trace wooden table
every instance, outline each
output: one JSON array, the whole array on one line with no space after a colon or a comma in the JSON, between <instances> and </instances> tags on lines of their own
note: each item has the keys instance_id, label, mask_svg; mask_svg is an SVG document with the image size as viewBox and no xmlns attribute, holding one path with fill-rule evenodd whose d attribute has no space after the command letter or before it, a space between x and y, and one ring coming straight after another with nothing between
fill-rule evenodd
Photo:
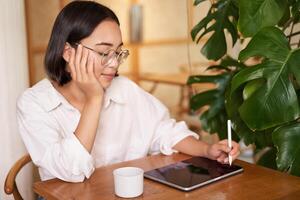
<instances>
[{"instance_id":1,"label":"wooden table","mask_svg":"<svg viewBox=\"0 0 300 200\"><path fill-rule=\"evenodd\" d=\"M261 199L266 200L273 199L300 200L300 178L269 169L258 166L237 160L236 164L243 166L245 172L203 187L190 192L183 192L159 183L146 179L144 181L144 191L143 195L134 199L181 200L179 199L223 200L227 199L234 200L257 200ZM151 156L131 161L115 164L105 167L97 168L91 178L81 183L69 183L56 179L34 183L34 191L48 200L54 199L65 200L88 200L123 199L114 195L113 177L112 172L115 168L127 166L134 166L142 168L146 171L152 169L170 164L191 157L183 154L175 154L171 156L165 156L161 155Z\"/></svg>"}]
</instances>

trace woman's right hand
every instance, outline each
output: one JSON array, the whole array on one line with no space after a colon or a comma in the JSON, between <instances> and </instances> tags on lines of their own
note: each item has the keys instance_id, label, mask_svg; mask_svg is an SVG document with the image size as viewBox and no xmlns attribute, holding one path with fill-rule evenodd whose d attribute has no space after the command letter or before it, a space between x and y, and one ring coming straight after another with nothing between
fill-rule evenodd
<instances>
[{"instance_id":1,"label":"woman's right hand","mask_svg":"<svg viewBox=\"0 0 300 200\"><path fill-rule=\"evenodd\" d=\"M98 102L103 102L104 90L101 84L97 79L95 75L96 59L95 54L80 45L78 45L77 49L71 48L71 54L69 58L69 66L71 74L72 79L78 87L85 95L85 104L81 112L80 120L74 133L84 147L85 147L90 153L93 147L99 121L102 105L102 104Z\"/></svg>"},{"instance_id":2,"label":"woman's right hand","mask_svg":"<svg viewBox=\"0 0 300 200\"><path fill-rule=\"evenodd\" d=\"M79 44L75 52L75 48L71 48L71 53L69 63L70 70L72 79L78 86L86 96L87 100L92 100L90 99L98 98L102 99L103 98L104 90L101 84L97 79L94 72L96 63L95 62L95 55L87 49L83 47Z\"/></svg>"}]
</instances>

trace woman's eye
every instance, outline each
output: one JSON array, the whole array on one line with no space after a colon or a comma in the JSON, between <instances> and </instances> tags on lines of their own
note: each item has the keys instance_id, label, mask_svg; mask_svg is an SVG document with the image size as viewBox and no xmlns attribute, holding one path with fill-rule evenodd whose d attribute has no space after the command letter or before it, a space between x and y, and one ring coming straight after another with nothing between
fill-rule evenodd
<instances>
[{"instance_id":1,"label":"woman's eye","mask_svg":"<svg viewBox=\"0 0 300 200\"><path fill-rule=\"evenodd\" d=\"M108 53L99 53L103 56L108 56L110 54Z\"/></svg>"}]
</instances>

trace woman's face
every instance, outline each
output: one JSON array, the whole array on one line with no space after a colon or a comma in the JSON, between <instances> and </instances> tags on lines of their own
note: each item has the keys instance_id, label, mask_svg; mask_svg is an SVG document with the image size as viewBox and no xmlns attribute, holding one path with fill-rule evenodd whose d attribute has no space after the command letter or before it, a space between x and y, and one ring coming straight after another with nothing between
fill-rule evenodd
<instances>
[{"instance_id":1,"label":"woman's face","mask_svg":"<svg viewBox=\"0 0 300 200\"><path fill-rule=\"evenodd\" d=\"M108 52L114 51L118 54L122 49L123 44L120 30L119 25L115 22L111 20L105 20L98 25L89 37L83 39L79 42L84 46L92 49L95 51L90 51L89 55L94 56L96 61L94 69L95 76L101 84L103 88L107 88L111 83L117 71L119 64L116 58L116 54L112 53L114 56L109 65L105 66L102 63L103 56L99 55Z\"/></svg>"}]
</instances>

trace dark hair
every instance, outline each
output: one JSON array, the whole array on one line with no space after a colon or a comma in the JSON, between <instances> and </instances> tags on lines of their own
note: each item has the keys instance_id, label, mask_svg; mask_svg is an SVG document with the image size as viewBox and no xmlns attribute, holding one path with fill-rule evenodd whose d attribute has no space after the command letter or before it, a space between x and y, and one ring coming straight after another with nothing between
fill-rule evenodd
<instances>
[{"instance_id":1,"label":"dark hair","mask_svg":"<svg viewBox=\"0 0 300 200\"><path fill-rule=\"evenodd\" d=\"M66 62L63 57L63 53L66 42L73 44L89 36L100 23L105 20L111 20L115 21L119 26L120 24L118 18L112 10L98 3L90 1L74 1L65 6L61 11L57 17L54 24L51 35L46 52L44 63L46 73L50 79L55 81L61 86L67 83L72 79L70 75L66 70Z\"/></svg>"}]
</instances>

